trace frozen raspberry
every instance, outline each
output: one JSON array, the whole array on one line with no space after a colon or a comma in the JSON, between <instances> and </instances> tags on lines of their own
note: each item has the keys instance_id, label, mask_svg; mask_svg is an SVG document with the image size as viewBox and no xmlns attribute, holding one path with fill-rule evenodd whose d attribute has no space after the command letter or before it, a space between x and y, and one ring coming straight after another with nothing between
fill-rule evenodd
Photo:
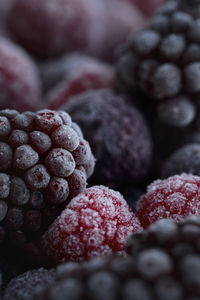
<instances>
[{"instance_id":1,"label":"frozen raspberry","mask_svg":"<svg viewBox=\"0 0 200 300\"><path fill-rule=\"evenodd\" d=\"M53 111L45 109L35 113L29 112L20 113L13 110L4 110L0 111L0 207L0 239L1 245L6 246L23 256L23 260L28 262L30 258L33 262L33 265L38 261L40 253L40 245L37 241L46 229L60 213L68 201L86 188L87 178L92 174L94 167L94 158L91 152L88 142L84 139L80 128L72 122L71 118L65 111Z\"/></svg>"},{"instance_id":2,"label":"frozen raspberry","mask_svg":"<svg viewBox=\"0 0 200 300\"><path fill-rule=\"evenodd\" d=\"M73 54L66 59L65 64L62 68L65 66L65 73L63 75L63 79L53 88L48 92L45 98L44 103L49 109L59 109L63 105L67 103L71 97L80 94L85 91L90 90L94 90L102 88L112 88L114 80L113 68L108 64L102 62L96 59L92 58L86 56ZM49 68L54 67L50 65L46 65L46 70L44 71L49 73L46 74L48 80L48 75L50 78L50 80L54 80L51 77L51 70L49 72ZM53 76L57 71L53 68L54 72Z\"/></svg>"},{"instance_id":3,"label":"frozen raspberry","mask_svg":"<svg viewBox=\"0 0 200 300\"><path fill-rule=\"evenodd\" d=\"M14 0L9 16L9 25L11 32L20 44L24 46L27 50L36 55L44 57L59 55L67 52L78 51L90 53L96 52L98 48L104 32L104 24L101 20L104 13L104 7L100 0L42 0Z\"/></svg>"},{"instance_id":4,"label":"frozen raspberry","mask_svg":"<svg viewBox=\"0 0 200 300\"><path fill-rule=\"evenodd\" d=\"M139 200L137 206L136 212L139 219L143 227L145 228L149 225L160 219L167 218L171 218L179 222L186 217L191 215L195 215L199 216L200 214L199 195L200 177L189 174L184 173L182 174L173 176L163 180L157 180L150 184L147 189L147 193L142 196Z\"/></svg>"},{"instance_id":5,"label":"frozen raspberry","mask_svg":"<svg viewBox=\"0 0 200 300\"><path fill-rule=\"evenodd\" d=\"M200 46L199 31L200 6L199 1L182 1L170 0L164 5L155 16L148 27L139 32L132 34L124 49L119 56L117 69L119 89L125 90L131 94L136 88L152 98L146 100L151 102L153 107L155 99L158 104L157 114L161 122L176 127L186 127L193 122L199 109L198 102L198 97L200 89L200 82L199 78L200 72L200 61L199 50Z\"/></svg>"},{"instance_id":6,"label":"frozen raspberry","mask_svg":"<svg viewBox=\"0 0 200 300\"><path fill-rule=\"evenodd\" d=\"M40 84L38 71L34 63L24 50L19 47L8 40L1 37L0 40L0 108L3 109L8 108L17 109L21 111L28 110L26 109L35 110L39 106L40 96Z\"/></svg>"},{"instance_id":7,"label":"frozen raspberry","mask_svg":"<svg viewBox=\"0 0 200 300\"><path fill-rule=\"evenodd\" d=\"M71 99L65 108L71 114L73 118L81 127L86 138L89 142L97 160L95 171L93 177L96 183L114 183L139 181L143 177L147 175L151 162L152 148L152 140L146 123L142 115L136 108L129 104L123 96L119 96L108 90L94 91L86 92L79 96Z\"/></svg>"},{"instance_id":8,"label":"frozen raspberry","mask_svg":"<svg viewBox=\"0 0 200 300\"><path fill-rule=\"evenodd\" d=\"M171 176L176 174L180 174L183 172L189 173L200 176L200 144L189 144L182 147L177 150L168 158L164 164L161 172L163 177L166 177Z\"/></svg>"},{"instance_id":9,"label":"frozen raspberry","mask_svg":"<svg viewBox=\"0 0 200 300\"><path fill-rule=\"evenodd\" d=\"M143 15L137 7L129 4L127 1L121 0L108 0L110 1L105 1L106 9L107 14L105 18L105 23L107 20L106 27L104 38L99 49L99 55L100 57L109 61L114 61L117 48L123 45L126 41L131 32L134 32L144 27L146 22L146 21Z\"/></svg>"},{"instance_id":10,"label":"frozen raspberry","mask_svg":"<svg viewBox=\"0 0 200 300\"><path fill-rule=\"evenodd\" d=\"M81 78L87 74L91 76L90 74L95 75L94 80L96 85L99 84L99 87L103 86L108 87L112 85L114 75L112 66L96 58L78 53L74 53L67 55L63 56L56 59L50 59L46 61L39 64L39 67L43 85L44 94L47 94L49 91L57 90L57 88L61 82L68 84L70 82L79 78ZM79 92L79 86L74 90ZM96 86L89 86L88 88L96 88ZM85 89L88 87L84 86ZM86 81L90 84L90 82Z\"/></svg>"},{"instance_id":11,"label":"frozen raspberry","mask_svg":"<svg viewBox=\"0 0 200 300\"><path fill-rule=\"evenodd\" d=\"M4 295L4 300L32 300L35 292L43 288L49 284L54 281L55 274L55 270L47 270L43 268L32 270L26 272L11 280L6 289Z\"/></svg>"},{"instance_id":12,"label":"frozen raspberry","mask_svg":"<svg viewBox=\"0 0 200 300\"><path fill-rule=\"evenodd\" d=\"M124 247L124 243L127 237L132 232L143 230L142 229L137 219L128 206L121 194L104 186L95 186L85 190L82 194L80 194L72 200L61 214L50 227L45 235L43 241L45 251L50 259L57 264L64 261L78 261L87 260L94 256L105 255L114 252L123 253Z\"/></svg>"},{"instance_id":13,"label":"frozen raspberry","mask_svg":"<svg viewBox=\"0 0 200 300\"><path fill-rule=\"evenodd\" d=\"M137 262L138 268L142 278L146 282L151 283L155 296L151 299L198 299L200 295L199 289L200 285L199 277L200 267L200 253L199 249L200 227L200 218L192 215L178 224L174 220L168 219L160 220L153 224L145 231L139 234L132 235L127 244L127 248L128 252L133 258Z\"/></svg>"}]
</instances>

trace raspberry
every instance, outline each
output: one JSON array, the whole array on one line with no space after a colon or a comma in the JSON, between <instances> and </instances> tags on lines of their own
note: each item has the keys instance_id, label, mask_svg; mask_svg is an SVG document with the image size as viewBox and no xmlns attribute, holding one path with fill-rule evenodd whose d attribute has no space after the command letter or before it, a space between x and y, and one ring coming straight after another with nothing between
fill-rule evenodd
<instances>
[{"instance_id":1,"label":"raspberry","mask_svg":"<svg viewBox=\"0 0 200 300\"><path fill-rule=\"evenodd\" d=\"M30 256L34 266L34 252L38 258L40 251L40 247L37 242L46 229L60 213L69 200L85 189L87 178L92 174L94 166L94 158L91 152L89 144L84 140L80 128L72 122L70 117L66 112L62 111L41 110L35 113L27 112L22 113L12 110L1 110L0 115L1 128L0 136L0 240L3 246L9 246L8 249L15 249L16 252L23 256L24 261L27 256L27 264Z\"/></svg>"},{"instance_id":2,"label":"raspberry","mask_svg":"<svg viewBox=\"0 0 200 300\"><path fill-rule=\"evenodd\" d=\"M26 272L11 280L6 289L4 295L4 300L32 300L34 294L36 290L39 290L43 288L49 284L54 281L55 273L56 272L52 269L53 270L47 270L43 268L39 268L41 269L30 270Z\"/></svg>"},{"instance_id":3,"label":"raspberry","mask_svg":"<svg viewBox=\"0 0 200 300\"><path fill-rule=\"evenodd\" d=\"M199 196L198 192L200 184L200 177L189 174L184 173L182 174L173 176L163 180L157 180L150 184L147 189L147 193L142 196L138 202L136 211L139 219L143 227L145 228L149 225L160 219L167 218L171 218L179 222L188 216L193 215L200 215Z\"/></svg>"},{"instance_id":4,"label":"raspberry","mask_svg":"<svg viewBox=\"0 0 200 300\"><path fill-rule=\"evenodd\" d=\"M70 95L70 93L74 94L83 92L86 89L96 89L102 87L112 87L114 79L113 69L111 65L95 58L81 54L74 53L52 60L52 59L42 63L39 66L43 84L44 93L47 93L44 98L48 101L55 100L61 96L67 99Z\"/></svg>"},{"instance_id":5,"label":"raspberry","mask_svg":"<svg viewBox=\"0 0 200 300\"><path fill-rule=\"evenodd\" d=\"M8 21L11 32L20 44L24 46L27 50L36 55L42 57L46 57L58 55L68 52L78 51L83 52L95 53L97 50L103 34L104 24L101 20L104 12L104 7L100 1L88 0L47 0L43 1L35 0L16 0L12 5L10 13L8 17Z\"/></svg>"},{"instance_id":6,"label":"raspberry","mask_svg":"<svg viewBox=\"0 0 200 300\"><path fill-rule=\"evenodd\" d=\"M129 4L127 1L119 0L110 0L105 2L106 10L106 14L103 22L106 22L106 28L103 40L100 46L98 56L108 61L115 61L116 49L123 45L123 44L127 39L131 32L135 32L143 27L145 23L145 19L143 15L137 7Z\"/></svg>"},{"instance_id":7,"label":"raspberry","mask_svg":"<svg viewBox=\"0 0 200 300\"><path fill-rule=\"evenodd\" d=\"M78 261L87 260L94 256L109 254L115 252L123 253L124 247L124 243L128 235L132 232L141 230L141 227L137 219L128 207L128 206L121 194L106 187L102 186L94 186L86 190L73 199L68 205L67 207L49 228L44 236L43 241L45 251L52 262L57 264L64 261Z\"/></svg>"},{"instance_id":8,"label":"raspberry","mask_svg":"<svg viewBox=\"0 0 200 300\"><path fill-rule=\"evenodd\" d=\"M200 73L199 38L199 16L199 2L197 1L191 5L183 1L170 0L166 3L152 20L149 26L145 29L132 35L119 57L117 70L118 76L118 80L121 89L131 93L137 88L152 98L148 99L154 107L154 102L150 99L157 100L158 105L157 114L161 122L176 127L186 127L194 121L198 110L198 94L200 90L200 84L199 77Z\"/></svg>"},{"instance_id":9,"label":"raspberry","mask_svg":"<svg viewBox=\"0 0 200 300\"><path fill-rule=\"evenodd\" d=\"M65 62L66 66L65 75L62 81L58 83L55 87L50 90L45 98L45 102L46 106L50 109L58 109L68 102L71 97L82 93L88 90L94 90L102 88L108 88L113 86L113 70L111 66L96 59L88 57L83 56L79 56L74 54L69 56L68 61Z\"/></svg>"},{"instance_id":10,"label":"raspberry","mask_svg":"<svg viewBox=\"0 0 200 300\"><path fill-rule=\"evenodd\" d=\"M86 92L78 97L74 97L64 108L71 114L73 118L81 127L87 140L88 140L97 159L95 171L92 179L99 184L133 182L138 181L142 178L147 175L151 163L152 147L152 140L146 123L140 112L129 104L123 96L119 96L108 90Z\"/></svg>"},{"instance_id":11,"label":"raspberry","mask_svg":"<svg viewBox=\"0 0 200 300\"><path fill-rule=\"evenodd\" d=\"M11 108L17 109L23 111L27 109L35 110L39 106L40 94L40 84L38 71L34 63L24 50L10 41L0 36L0 78L1 76L0 85L0 109Z\"/></svg>"},{"instance_id":12,"label":"raspberry","mask_svg":"<svg viewBox=\"0 0 200 300\"><path fill-rule=\"evenodd\" d=\"M200 166L200 145L198 144L189 144L180 148L173 153L166 161L163 166L161 173L162 173L163 177L167 177L170 176L177 174L181 174L182 172L191 173L200 176L199 168Z\"/></svg>"}]
</instances>

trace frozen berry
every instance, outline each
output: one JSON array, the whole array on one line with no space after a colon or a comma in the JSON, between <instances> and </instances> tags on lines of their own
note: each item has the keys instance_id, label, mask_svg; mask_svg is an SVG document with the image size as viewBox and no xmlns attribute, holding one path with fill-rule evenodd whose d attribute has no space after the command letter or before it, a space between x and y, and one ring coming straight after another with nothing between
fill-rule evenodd
<instances>
[{"instance_id":1,"label":"frozen berry","mask_svg":"<svg viewBox=\"0 0 200 300\"><path fill-rule=\"evenodd\" d=\"M115 60L116 51L127 39L131 32L134 32L144 27L146 21L143 15L137 7L129 4L127 1L119 0L111 0L105 1L106 11L107 17L106 15L104 22L106 22L106 28L103 41L100 46L98 55L102 58L111 61Z\"/></svg>"},{"instance_id":2,"label":"frozen berry","mask_svg":"<svg viewBox=\"0 0 200 300\"><path fill-rule=\"evenodd\" d=\"M155 295L155 299L198 299L200 295L199 291L200 283L198 274L200 270L200 255L198 242L200 234L200 217L191 216L178 224L174 220L168 219L160 220L153 224L145 231L139 234L132 235L127 244L127 248L128 252L138 263L142 277L152 283L154 288ZM152 253L159 252L163 257L159 265L156 263L160 260L158 256L153 257ZM162 276L153 276L157 271L162 272ZM148 280L148 273L152 275Z\"/></svg>"},{"instance_id":3,"label":"frozen berry","mask_svg":"<svg viewBox=\"0 0 200 300\"><path fill-rule=\"evenodd\" d=\"M151 21L149 26L141 31L131 35L129 40L119 56L117 69L119 89L125 90L131 94L136 88L152 98L146 100L153 104L156 99L158 105L157 114L161 122L176 127L186 127L194 121L199 109L198 104L198 96L200 89L200 83L199 79L200 69L200 60L199 51L200 41L199 36L200 28L199 24L200 10L199 1L195 1L190 5L185 1L181 1L171 0L166 2Z\"/></svg>"},{"instance_id":4,"label":"frozen berry","mask_svg":"<svg viewBox=\"0 0 200 300\"><path fill-rule=\"evenodd\" d=\"M4 110L0 111L0 118L2 126L0 134L0 225L2 228L2 246L8 246L10 250L13 248L22 255L25 261L23 251L25 251L27 256L32 257L33 253L38 254L37 243L34 244L41 236L46 229L60 213L68 201L86 188L87 178L92 174L94 166L94 158L91 152L89 144L84 139L80 128L72 122L71 118L65 111L53 111L45 109L34 113L28 112L20 113L16 111L8 110Z\"/></svg>"},{"instance_id":5,"label":"frozen berry","mask_svg":"<svg viewBox=\"0 0 200 300\"><path fill-rule=\"evenodd\" d=\"M182 147L177 150L168 158L164 164L161 172L163 177L166 177L171 176L176 174L180 174L183 172L189 173L200 176L200 144L189 144Z\"/></svg>"},{"instance_id":6,"label":"frozen berry","mask_svg":"<svg viewBox=\"0 0 200 300\"><path fill-rule=\"evenodd\" d=\"M68 52L76 51L87 52L96 52L96 48L98 48L104 31L104 23L100 21L104 12L103 4L99 1L95 0L46 0L42 1L36 0L14 0L9 16L9 25L11 32L20 44L24 46L27 50L36 55L44 57L59 55Z\"/></svg>"},{"instance_id":7,"label":"frozen berry","mask_svg":"<svg viewBox=\"0 0 200 300\"><path fill-rule=\"evenodd\" d=\"M200 285L199 279L200 265L199 239L200 237L200 218L193 216L178 224L174 221L169 219L163 219L150 226L149 229L139 233L134 233L129 239L127 245L127 251L129 255L126 257L112 256L92 258L89 262L60 264L56 270L55 281L51 284L35 295L34 300L54 300L58 299L58 295L63 295L63 299L74 300L90 299L107 300L131 299L138 300L142 299L149 300L168 300L199 299L200 293L199 289Z\"/></svg>"},{"instance_id":8,"label":"frozen berry","mask_svg":"<svg viewBox=\"0 0 200 300\"><path fill-rule=\"evenodd\" d=\"M67 61L65 62L66 66L65 74L63 80L57 84L54 88L50 89L45 98L44 103L49 109L58 109L69 101L70 97L80 94L85 91L90 90L94 90L102 88L110 88L113 86L114 78L113 70L111 65L102 62L96 59L88 57L83 56L79 56L74 54L69 56Z\"/></svg>"},{"instance_id":9,"label":"frozen berry","mask_svg":"<svg viewBox=\"0 0 200 300\"><path fill-rule=\"evenodd\" d=\"M113 67L109 64L102 61L96 58L79 53L74 53L65 55L55 59L50 59L46 61L39 64L39 66L43 87L44 94L50 94L57 90L60 85L67 84L67 89L69 84L74 80L78 80L79 78L84 80L84 76L94 76L95 84L98 84L99 87L104 86L108 87L112 85L114 76L113 71ZM74 90L79 92L79 86ZM90 86L88 88L94 88L97 86ZM86 89L86 85L83 87ZM90 78L86 81L90 80ZM63 82L63 84L60 83Z\"/></svg>"},{"instance_id":10,"label":"frozen berry","mask_svg":"<svg viewBox=\"0 0 200 300\"><path fill-rule=\"evenodd\" d=\"M28 110L26 109L35 110L39 106L40 96L40 84L38 71L34 63L24 50L10 41L5 39L1 37L0 40L0 109L10 108L17 109L21 111Z\"/></svg>"},{"instance_id":11,"label":"frozen berry","mask_svg":"<svg viewBox=\"0 0 200 300\"><path fill-rule=\"evenodd\" d=\"M32 270L26 272L11 280L6 289L4 295L4 300L32 300L36 290L39 290L43 288L49 284L54 281L55 273L56 272L52 269L53 270L47 270L43 268Z\"/></svg>"},{"instance_id":12,"label":"frozen berry","mask_svg":"<svg viewBox=\"0 0 200 300\"><path fill-rule=\"evenodd\" d=\"M97 160L96 166L93 178L98 183L128 182L139 181L143 177L147 175L151 162L152 148L152 140L146 123L140 112L129 104L123 96L119 96L115 94L110 90L94 91L86 92L79 96L71 99L65 108L70 113L72 117L81 127L87 140L89 141L93 151Z\"/></svg>"},{"instance_id":13,"label":"frozen berry","mask_svg":"<svg viewBox=\"0 0 200 300\"><path fill-rule=\"evenodd\" d=\"M114 252L123 253L124 247L124 243L128 235L132 232L139 231L142 229L137 219L131 211L121 194L104 186L95 186L85 190L82 194L80 194L71 200L67 207L48 229L44 236L43 241L45 251L52 262L57 264L64 261L78 261L87 260L94 256L105 255Z\"/></svg>"},{"instance_id":14,"label":"frozen berry","mask_svg":"<svg viewBox=\"0 0 200 300\"><path fill-rule=\"evenodd\" d=\"M139 200L137 206L136 212L142 226L146 228L150 224L151 224L160 219L167 218L171 218L179 222L186 217L191 215L195 215L199 216L200 214L199 195L200 177L189 174L184 173L182 174L173 176L163 180L157 180L150 184L147 189L147 193L142 196Z\"/></svg>"}]
</instances>

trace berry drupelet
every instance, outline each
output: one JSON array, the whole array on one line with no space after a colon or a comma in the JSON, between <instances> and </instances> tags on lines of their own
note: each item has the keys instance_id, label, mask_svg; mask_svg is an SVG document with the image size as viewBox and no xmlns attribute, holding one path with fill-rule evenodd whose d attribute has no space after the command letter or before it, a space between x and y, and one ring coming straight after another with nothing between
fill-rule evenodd
<instances>
[{"instance_id":1,"label":"berry drupelet","mask_svg":"<svg viewBox=\"0 0 200 300\"><path fill-rule=\"evenodd\" d=\"M157 101L157 114L161 122L177 127L186 127L194 120L197 109L198 98L200 90L200 42L199 38L200 26L200 5L199 1L191 3L191 1L171 0L164 5L156 16L152 20L148 28L136 33L132 35L126 47L119 58L117 71L119 84L123 90L135 89L139 89Z\"/></svg>"},{"instance_id":2,"label":"berry drupelet","mask_svg":"<svg viewBox=\"0 0 200 300\"><path fill-rule=\"evenodd\" d=\"M200 184L200 177L189 174L184 173L182 174L173 176L163 180L157 180L152 183L147 187L147 192L139 200L137 204L136 212L139 219L143 227L145 228L149 225L160 219L167 218L171 218L179 222L186 217L191 215L195 215L200 216L200 196L199 192Z\"/></svg>"},{"instance_id":3,"label":"berry drupelet","mask_svg":"<svg viewBox=\"0 0 200 300\"><path fill-rule=\"evenodd\" d=\"M86 92L76 97L72 98L64 108L70 113L74 121L80 125L86 138L89 142L97 160L95 171L92 178L96 184L105 184L131 182L139 181L147 175L151 164L153 143L148 126L140 111L127 102L125 97L117 95L110 90L101 90Z\"/></svg>"},{"instance_id":4,"label":"berry drupelet","mask_svg":"<svg viewBox=\"0 0 200 300\"><path fill-rule=\"evenodd\" d=\"M83 300L87 299L94 300L142 300L178 300L199 299L200 295L200 283L199 279L200 265L200 251L199 247L200 229L200 219L196 217L191 217L178 224L172 220L167 219L161 220L150 226L148 230L135 234L128 240L127 249L129 256L125 257L120 257L112 256L95 258L86 263L69 263L58 266L56 270L56 281L35 295L35 300Z\"/></svg>"},{"instance_id":5,"label":"berry drupelet","mask_svg":"<svg viewBox=\"0 0 200 300\"><path fill-rule=\"evenodd\" d=\"M120 193L108 188L104 186L94 186L87 189L71 200L67 207L48 229L43 238L44 250L54 265L66 261L79 261L88 260L95 256L106 255L113 253L124 254L124 247L127 237L133 232L141 231L142 228L137 218L133 213Z\"/></svg>"},{"instance_id":6,"label":"berry drupelet","mask_svg":"<svg viewBox=\"0 0 200 300\"><path fill-rule=\"evenodd\" d=\"M200 144L188 144L184 146L183 146L175 151L165 162L162 167L161 172L162 177L166 178L167 177L185 172L186 173L192 173L192 174L200 176Z\"/></svg>"},{"instance_id":7,"label":"berry drupelet","mask_svg":"<svg viewBox=\"0 0 200 300\"><path fill-rule=\"evenodd\" d=\"M8 243L11 246L20 249L21 253L23 248L25 257L31 255L31 252L37 251L36 245L33 245L32 241L39 238L44 231L60 213L62 209L70 199L86 188L87 179L93 171L94 165L94 158L91 152L89 144L83 137L80 129L77 124L73 123L70 117L66 112L60 111L42 110L34 113L30 112L20 113L14 110L2 110L0 113L0 204L0 241L3 245Z\"/></svg>"}]
</instances>

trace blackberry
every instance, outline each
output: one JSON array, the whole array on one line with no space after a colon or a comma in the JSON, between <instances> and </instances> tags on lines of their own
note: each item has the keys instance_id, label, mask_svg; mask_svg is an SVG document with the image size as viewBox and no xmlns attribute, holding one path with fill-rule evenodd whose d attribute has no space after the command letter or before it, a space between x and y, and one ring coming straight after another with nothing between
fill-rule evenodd
<instances>
[{"instance_id":1,"label":"blackberry","mask_svg":"<svg viewBox=\"0 0 200 300\"><path fill-rule=\"evenodd\" d=\"M94 158L91 152L89 145L82 135L80 128L76 124L72 122L71 118L65 111L60 111L42 110L34 113L30 112L20 113L14 110L1 110L0 115L0 212L0 241L2 246L8 245L13 252L13 248L23 256L23 260L32 260L40 254L39 244L34 242L40 239L40 237L47 228L60 213L70 199L85 189L88 177L93 173L94 163Z\"/></svg>"},{"instance_id":2,"label":"blackberry","mask_svg":"<svg viewBox=\"0 0 200 300\"><path fill-rule=\"evenodd\" d=\"M188 144L184 146L183 146L175 151L165 162L163 166L161 171L162 177L166 177L171 176L177 174L181 174L182 172L191 173L200 176L200 144Z\"/></svg>"},{"instance_id":3,"label":"blackberry","mask_svg":"<svg viewBox=\"0 0 200 300\"><path fill-rule=\"evenodd\" d=\"M55 269L49 270L43 268L39 268L41 269L30 270L26 272L11 280L6 289L4 295L3 299L6 300L32 300L34 295L35 291L43 288L50 283L53 282L55 275Z\"/></svg>"},{"instance_id":4,"label":"blackberry","mask_svg":"<svg viewBox=\"0 0 200 300\"><path fill-rule=\"evenodd\" d=\"M152 20L148 28L133 34L119 57L117 68L117 77L121 89L127 91L139 89L152 98L158 101L157 115L161 122L177 127L186 127L193 121L196 115L198 108L197 100L200 92L200 54L199 56L200 42L199 36L200 28L200 6L199 1L191 3L191 1L171 0L166 3L159 11Z\"/></svg>"},{"instance_id":5,"label":"blackberry","mask_svg":"<svg viewBox=\"0 0 200 300\"><path fill-rule=\"evenodd\" d=\"M200 295L200 283L199 279L200 265L200 250L199 246L200 230L200 218L193 216L183 221L179 224L172 220L168 219L163 219L152 225L146 230L142 232L134 234L128 239L127 246L128 257L123 257L115 256L99 257L84 263L69 263L58 266L56 270L56 275L54 283L45 288L35 295L35 300L61 300L65 299L72 300L82 300L86 299L95 300L113 300L128 299L138 300L142 299L149 300L178 300L199 299Z\"/></svg>"},{"instance_id":6,"label":"blackberry","mask_svg":"<svg viewBox=\"0 0 200 300\"><path fill-rule=\"evenodd\" d=\"M199 278L200 266L200 250L199 246L200 230L200 218L196 216L191 216L178 223L170 219L162 219L149 226L148 229L138 234L137 233L131 236L127 243L127 252L136 260L140 272L144 280L151 283L155 294L155 299L193 299L192 296L197 300L200 296L200 282Z\"/></svg>"},{"instance_id":7,"label":"blackberry","mask_svg":"<svg viewBox=\"0 0 200 300\"><path fill-rule=\"evenodd\" d=\"M148 174L149 168L151 164L152 154L152 140L148 126L141 113L127 101L125 97L116 95L110 89L104 90L86 92L77 97L73 97L63 109L67 110L75 121L80 125L86 138L89 142L97 160L95 171L93 175L94 182L98 184L133 182L139 181Z\"/></svg>"}]
</instances>

